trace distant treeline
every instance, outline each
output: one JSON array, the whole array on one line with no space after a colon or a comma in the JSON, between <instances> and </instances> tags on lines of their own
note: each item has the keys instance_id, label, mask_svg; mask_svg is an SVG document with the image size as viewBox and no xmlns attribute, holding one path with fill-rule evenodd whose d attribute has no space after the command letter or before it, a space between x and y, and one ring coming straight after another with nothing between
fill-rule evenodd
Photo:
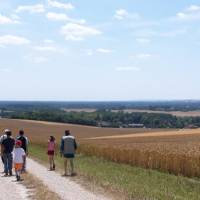
<instances>
[{"instance_id":1,"label":"distant treeline","mask_svg":"<svg viewBox=\"0 0 200 200\"><path fill-rule=\"evenodd\" d=\"M73 109L88 108L100 110L114 110L135 109L147 110L162 111L189 111L200 110L200 101L188 100L183 101L185 100L181 101L116 101L94 102L90 101L80 102L44 102L36 101L32 102L20 101L0 101L0 109L3 108L3 109L12 110L22 110L26 111L29 110L31 111L35 109L57 109L64 108L68 109L69 108Z\"/></svg>"},{"instance_id":2,"label":"distant treeline","mask_svg":"<svg viewBox=\"0 0 200 200\"><path fill-rule=\"evenodd\" d=\"M100 110L93 112L89 113L85 112L67 112L57 109L50 109L48 108L42 109L38 108L40 109L36 109L30 110L32 109L24 110L26 109L21 110L19 109L11 111L10 110L2 109L1 116L5 118L20 119L40 120L45 121L67 123L71 123L75 124L95 126L110 127L129 127L134 124L143 124L147 128L175 128L196 127L200 127L200 117L177 117L169 114L151 113L125 113L121 111L119 112L114 112L107 110Z\"/></svg>"}]
</instances>

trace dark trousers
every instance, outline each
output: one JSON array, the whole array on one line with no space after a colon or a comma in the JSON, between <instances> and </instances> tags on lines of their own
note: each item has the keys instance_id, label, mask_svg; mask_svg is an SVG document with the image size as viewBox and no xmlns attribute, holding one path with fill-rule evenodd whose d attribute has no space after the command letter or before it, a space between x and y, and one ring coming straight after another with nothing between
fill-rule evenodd
<instances>
[{"instance_id":1,"label":"dark trousers","mask_svg":"<svg viewBox=\"0 0 200 200\"><path fill-rule=\"evenodd\" d=\"M2 162L4 165L4 160L3 155L1 156Z\"/></svg>"},{"instance_id":2,"label":"dark trousers","mask_svg":"<svg viewBox=\"0 0 200 200\"><path fill-rule=\"evenodd\" d=\"M4 166L4 172L6 173L10 172L8 173L12 173L13 158L13 157L12 153L5 153L3 154Z\"/></svg>"}]
</instances>

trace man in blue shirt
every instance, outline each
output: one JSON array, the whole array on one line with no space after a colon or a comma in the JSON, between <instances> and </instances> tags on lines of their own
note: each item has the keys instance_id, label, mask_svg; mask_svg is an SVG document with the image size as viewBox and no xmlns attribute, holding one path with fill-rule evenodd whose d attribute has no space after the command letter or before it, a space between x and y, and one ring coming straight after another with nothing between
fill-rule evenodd
<instances>
[{"instance_id":1,"label":"man in blue shirt","mask_svg":"<svg viewBox=\"0 0 200 200\"><path fill-rule=\"evenodd\" d=\"M69 130L66 130L65 132L65 136L63 136L61 140L60 151L61 157L64 157L65 161L64 159L64 168L65 172L64 175L66 176L68 175L67 171L68 161L70 162L71 170L70 169L71 175L71 176L75 175L74 170L74 165L73 161L75 156L75 153L77 148L77 144L75 139L74 136L71 135Z\"/></svg>"}]
</instances>

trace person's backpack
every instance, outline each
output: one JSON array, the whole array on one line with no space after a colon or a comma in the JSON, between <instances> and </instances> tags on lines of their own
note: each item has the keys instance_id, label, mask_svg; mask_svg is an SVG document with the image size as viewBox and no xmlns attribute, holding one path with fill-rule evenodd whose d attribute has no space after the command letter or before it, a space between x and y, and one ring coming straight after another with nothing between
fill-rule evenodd
<instances>
[{"instance_id":1,"label":"person's backpack","mask_svg":"<svg viewBox=\"0 0 200 200\"><path fill-rule=\"evenodd\" d=\"M19 140L22 142L21 148L23 148L26 153L27 149L27 141L26 137L22 136L20 136L16 139Z\"/></svg>"}]
</instances>

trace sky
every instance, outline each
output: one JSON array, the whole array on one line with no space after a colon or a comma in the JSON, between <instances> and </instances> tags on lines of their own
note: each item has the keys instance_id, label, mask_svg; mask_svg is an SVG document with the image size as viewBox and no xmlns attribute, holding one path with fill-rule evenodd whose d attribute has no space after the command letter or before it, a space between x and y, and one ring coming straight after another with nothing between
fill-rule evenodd
<instances>
[{"instance_id":1,"label":"sky","mask_svg":"<svg viewBox=\"0 0 200 200\"><path fill-rule=\"evenodd\" d=\"M170 0L166 1L160 0L103 0L99 1L87 0L0 0L0 100L31 100L86 101L155 100L200 99L200 64L200 0Z\"/></svg>"}]
</instances>

